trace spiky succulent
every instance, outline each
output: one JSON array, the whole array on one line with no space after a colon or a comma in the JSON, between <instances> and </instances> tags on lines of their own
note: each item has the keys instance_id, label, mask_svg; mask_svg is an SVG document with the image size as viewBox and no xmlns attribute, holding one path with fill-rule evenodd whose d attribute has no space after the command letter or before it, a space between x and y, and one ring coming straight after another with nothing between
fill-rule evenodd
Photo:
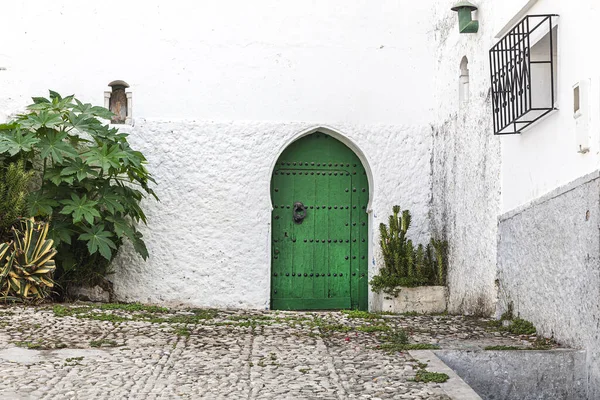
<instances>
[{"instance_id":1,"label":"spiky succulent","mask_svg":"<svg viewBox=\"0 0 600 400\"><path fill-rule=\"evenodd\" d=\"M0 244L0 294L5 298L27 300L39 300L45 298L54 284L52 276L56 267L53 258L56 253L52 240L46 239L49 225L43 222L37 222L32 218L21 219L19 228L13 228L13 242Z\"/></svg>"}]
</instances>

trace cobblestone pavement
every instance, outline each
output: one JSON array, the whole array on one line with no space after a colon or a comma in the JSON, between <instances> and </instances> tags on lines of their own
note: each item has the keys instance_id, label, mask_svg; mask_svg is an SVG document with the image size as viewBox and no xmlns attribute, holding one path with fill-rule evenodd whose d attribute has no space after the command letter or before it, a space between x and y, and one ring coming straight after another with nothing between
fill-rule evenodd
<instances>
[{"instance_id":1,"label":"cobblestone pavement","mask_svg":"<svg viewBox=\"0 0 600 400\"><path fill-rule=\"evenodd\" d=\"M488 329L487 320L455 316L409 316L381 315L358 312L308 312L185 310L169 310L159 307L135 305L99 305L83 304L30 307L13 306L0 309L0 399L264 399L449 399L443 392L443 383L415 382L416 373L423 367L405 351L410 348L474 348L491 345L531 346L531 337L514 337Z\"/></svg>"}]
</instances>

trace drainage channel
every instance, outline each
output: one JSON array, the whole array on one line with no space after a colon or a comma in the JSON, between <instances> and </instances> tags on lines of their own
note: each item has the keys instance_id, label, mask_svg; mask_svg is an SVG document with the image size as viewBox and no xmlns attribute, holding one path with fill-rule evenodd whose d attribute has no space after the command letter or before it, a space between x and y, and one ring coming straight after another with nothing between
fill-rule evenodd
<instances>
[{"instance_id":1,"label":"drainage channel","mask_svg":"<svg viewBox=\"0 0 600 400\"><path fill-rule=\"evenodd\" d=\"M504 351L482 350L457 350L413 351L409 353L419 361L428 363L433 371L446 373L451 378L440 387L454 400L546 400L550 399L573 400L586 400L585 371L586 351L569 349L558 349L556 350L518 350Z\"/></svg>"}]
</instances>

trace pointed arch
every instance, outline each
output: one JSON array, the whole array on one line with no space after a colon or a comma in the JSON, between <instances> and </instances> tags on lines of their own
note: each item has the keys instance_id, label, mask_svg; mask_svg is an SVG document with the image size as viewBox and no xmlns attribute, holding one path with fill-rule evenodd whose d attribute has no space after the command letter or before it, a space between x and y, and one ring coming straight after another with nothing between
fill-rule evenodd
<instances>
[{"instance_id":1,"label":"pointed arch","mask_svg":"<svg viewBox=\"0 0 600 400\"><path fill-rule=\"evenodd\" d=\"M346 145L351 150L354 152L361 162L365 170L369 187L369 200L367 206L367 214L372 212L373 195L374 191L373 172L369 161L366 155L358 145L344 133L342 131L332 127L324 125L318 125L303 130L296 133L287 141L283 145L278 151L276 157L271 162L270 171L270 176L272 176L277 161L283 152L294 142L304 137L317 132L322 132L336 139ZM272 205L272 199L270 199L271 203Z\"/></svg>"}]
</instances>

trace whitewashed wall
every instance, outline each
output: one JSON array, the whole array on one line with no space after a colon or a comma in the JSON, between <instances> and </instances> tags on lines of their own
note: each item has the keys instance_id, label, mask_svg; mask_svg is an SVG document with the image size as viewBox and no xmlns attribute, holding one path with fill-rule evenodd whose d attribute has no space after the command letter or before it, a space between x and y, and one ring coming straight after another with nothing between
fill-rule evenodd
<instances>
[{"instance_id":1,"label":"whitewashed wall","mask_svg":"<svg viewBox=\"0 0 600 400\"><path fill-rule=\"evenodd\" d=\"M497 33L522 6L532 4L526 14L559 14L558 37L558 110L521 135L513 135L502 138L502 212L509 211L561 186L597 169L600 165L600 52L592 50L597 47L597 39L600 35L600 5L597 1L585 0L562 1L558 0L519 1L511 0L502 4L495 20L495 29ZM572 86L581 79L591 79L591 110L594 116L590 130L590 151L585 154L578 153L576 147Z\"/></svg>"},{"instance_id":2,"label":"whitewashed wall","mask_svg":"<svg viewBox=\"0 0 600 400\"><path fill-rule=\"evenodd\" d=\"M107 83L118 78L132 85L134 126L124 128L131 132L131 142L148 156L150 169L157 178L160 203L144 202L150 224L143 230L151 255L145 263L128 250L121 253L113 279L119 300L186 304L204 306L264 308L269 305L270 233L270 169L285 145L302 133L324 125L363 154L372 178L371 228L386 220L394 203L410 209L414 215L413 236L420 241L428 241L432 135L428 125L433 107L433 80L432 45L426 34L429 27L421 22L430 6L418 2L408 5L395 0L371 1L284 2L271 0L138 2L108 1L97 3L70 1L37 1L1 3L0 14L10 16L0 28L0 37L10 38L1 45L0 52L0 112L0 118L4 119L26 105L29 97L43 95L49 88L102 106ZM377 268L377 237L371 237L371 275Z\"/></svg>"},{"instance_id":3,"label":"whitewashed wall","mask_svg":"<svg viewBox=\"0 0 600 400\"><path fill-rule=\"evenodd\" d=\"M439 1L432 7L433 23L431 34L436 46L435 58L436 62L435 78L436 110L432 126L434 134L432 204L432 222L434 231L449 241L449 311L472 314L489 315L494 311L496 295L496 250L497 216L500 209L500 142L492 133L491 99L489 89L489 71L487 54L493 35L494 6L490 4L483 6L476 17L480 22L480 29L478 34L459 34L457 14L451 11L452 1ZM469 101L460 102L459 96L460 66L464 56L468 58L469 80Z\"/></svg>"},{"instance_id":4,"label":"whitewashed wall","mask_svg":"<svg viewBox=\"0 0 600 400\"><path fill-rule=\"evenodd\" d=\"M478 34L458 34L456 15L448 13L453 1L441 1L436 4L434 33L437 53L436 89L438 112L434 126L432 226L446 235L450 242L450 309L473 312L492 309L496 302L498 316L512 303L517 314L535 323L542 335L552 336L561 343L586 349L587 380L586 387L590 398L598 398L600 391L600 374L598 368L598 326L600 303L598 292L598 190L600 93L598 81L600 56L594 50L598 36L599 5L596 1L510 0L502 2L480 0L475 18L481 22ZM497 41L496 36L524 6L529 6L527 14L559 14L558 43L558 86L559 110L520 135L493 137L488 51ZM575 82L587 78L592 78L590 153L577 154L571 89ZM463 55L469 58L470 100L460 105L458 89L460 65Z\"/></svg>"},{"instance_id":5,"label":"whitewashed wall","mask_svg":"<svg viewBox=\"0 0 600 400\"><path fill-rule=\"evenodd\" d=\"M160 121L139 121L132 134L132 140L143 152L152 154L151 168L155 173L159 185L160 203L146 202L150 225L144 232L152 257L145 264L129 251L119 260L119 272L114 279L116 292L121 300L140 300L146 302L168 302L220 307L265 308L269 305L270 273L270 223L271 219L270 182L273 164L286 144L303 133L320 127L311 123ZM428 130L408 126L384 125L340 125L335 126L336 132L326 127L325 131L337 137L341 133L366 155L374 181L371 224L375 227L386 220L392 205L398 203L413 210L415 217L411 234L426 241L429 230L428 209L430 176L429 163L431 136ZM370 245L378 259L378 248L373 238ZM377 267L371 262L369 266L371 276Z\"/></svg>"}]
</instances>

